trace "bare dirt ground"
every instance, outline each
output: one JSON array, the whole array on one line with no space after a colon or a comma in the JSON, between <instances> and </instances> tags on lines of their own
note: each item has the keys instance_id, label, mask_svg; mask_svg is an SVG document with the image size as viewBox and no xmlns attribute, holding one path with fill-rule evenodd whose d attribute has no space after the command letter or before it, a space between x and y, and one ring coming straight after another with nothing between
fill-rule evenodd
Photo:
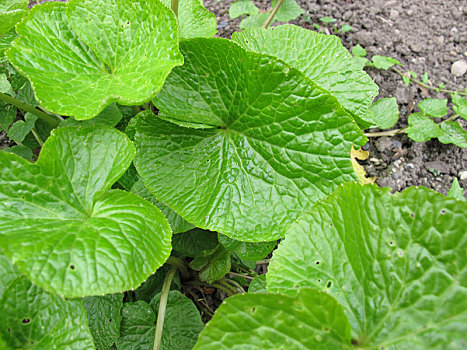
<instances>
[{"instance_id":1,"label":"bare dirt ground","mask_svg":"<svg viewBox=\"0 0 467 350\"><path fill-rule=\"evenodd\" d=\"M467 2L460 0L416 0L412 1L380 0L357 1L351 0L298 0L305 13L296 20L289 22L314 31L314 24L322 24L319 19L327 16L338 20L334 24L340 27L345 24L352 26L352 31L339 35L344 46L350 50L354 45L359 44L367 50L369 57L377 54L396 58L409 70L414 71L420 78L426 71L433 86L441 83L451 90L463 90L467 85L467 74L458 77L451 72L452 65L459 61L467 62ZM467 189L467 150L453 145L445 145L435 140L421 143L413 142L404 133L393 137L371 138L370 143L370 158L363 163L369 176L378 176L376 183L381 186L388 186L398 191L413 185L423 185L446 195L455 176L463 187ZM418 111L416 104L425 97L445 98L449 95L428 91L429 96L416 86L405 87L399 75L393 72L374 69L367 69L368 73L380 87L379 98L396 96L400 110L400 120L396 128L407 126L407 118L409 114ZM238 30L239 18L233 20L229 18L228 10L233 0L205 0L206 7L215 14L218 20L218 36L230 38L232 33ZM269 10L270 0L254 1L262 10ZM333 25L328 25L331 32Z\"/></svg>"}]
</instances>

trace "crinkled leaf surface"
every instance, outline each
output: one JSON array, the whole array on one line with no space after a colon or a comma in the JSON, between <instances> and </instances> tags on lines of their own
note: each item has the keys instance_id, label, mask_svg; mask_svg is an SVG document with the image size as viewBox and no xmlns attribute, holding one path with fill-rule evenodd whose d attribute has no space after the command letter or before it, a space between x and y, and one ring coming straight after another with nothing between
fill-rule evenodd
<instances>
[{"instance_id":1,"label":"crinkled leaf surface","mask_svg":"<svg viewBox=\"0 0 467 350\"><path fill-rule=\"evenodd\" d=\"M63 115L71 115L80 120L89 119L95 116L106 106L114 102L132 105L146 102L160 90L167 75L174 66L182 64L183 60L178 49L177 23L173 13L158 1L135 0L130 2L125 0L73 0L68 3L53 2L34 7L27 18L17 26L17 31L20 36L6 53L11 63L30 80L39 103L48 110Z\"/></svg>"},{"instance_id":2,"label":"crinkled leaf surface","mask_svg":"<svg viewBox=\"0 0 467 350\"><path fill-rule=\"evenodd\" d=\"M324 293L309 289L302 289L293 297L286 296L279 294L247 294L236 295L225 300L200 335L194 350L241 350L248 349L275 350L279 349L296 350L319 350L342 349L350 344L350 325L342 309L337 303L335 299Z\"/></svg>"},{"instance_id":3,"label":"crinkled leaf surface","mask_svg":"<svg viewBox=\"0 0 467 350\"><path fill-rule=\"evenodd\" d=\"M185 232L190 230L194 228L194 226L185 220L171 209L161 202L157 200L145 186L143 181L140 179L131 187L131 192L141 197L150 202L158 208L164 215L167 219L171 226L174 234Z\"/></svg>"},{"instance_id":4,"label":"crinkled leaf surface","mask_svg":"<svg viewBox=\"0 0 467 350\"><path fill-rule=\"evenodd\" d=\"M202 0L183 0L179 1L178 14L178 18L180 29L180 36L185 39L199 37L211 37L217 33L217 24L215 15L206 9ZM169 9L171 6L171 0L161 0Z\"/></svg>"},{"instance_id":5,"label":"crinkled leaf surface","mask_svg":"<svg viewBox=\"0 0 467 350\"><path fill-rule=\"evenodd\" d=\"M184 66L174 69L162 91L154 100L161 117L183 125L197 126L204 129L185 128L162 120L145 111L136 117L135 143L137 147L136 166L147 188L160 200L197 227L223 233L232 238L245 241L271 241L280 237L287 226L316 200L324 197L340 184L355 179L350 158L351 143L365 143L365 138L350 116L341 107L337 100L314 84L300 72L272 57L245 51L236 44L224 39L193 39L180 43L186 62Z\"/></svg>"},{"instance_id":6,"label":"crinkled leaf surface","mask_svg":"<svg viewBox=\"0 0 467 350\"><path fill-rule=\"evenodd\" d=\"M191 350L195 343L199 333L203 327L199 312L193 302L178 291L171 291L169 293L162 336L161 346L161 350ZM118 350L153 350L156 321L156 316L159 308L160 294L157 294L151 301L150 305L142 301L138 301L135 303L125 303L122 313L123 317L121 331L121 337L116 344Z\"/></svg>"},{"instance_id":7,"label":"crinkled leaf surface","mask_svg":"<svg viewBox=\"0 0 467 350\"><path fill-rule=\"evenodd\" d=\"M259 10L252 0L237 0L232 3L229 8L229 16L233 19L238 17L242 15L253 15L257 14Z\"/></svg>"},{"instance_id":8,"label":"crinkled leaf surface","mask_svg":"<svg viewBox=\"0 0 467 350\"><path fill-rule=\"evenodd\" d=\"M17 121L12 125L8 131L8 137L18 143L23 142L26 137L31 131L34 127L38 117L28 112L25 116L25 121L21 120Z\"/></svg>"},{"instance_id":9,"label":"crinkled leaf surface","mask_svg":"<svg viewBox=\"0 0 467 350\"><path fill-rule=\"evenodd\" d=\"M274 18L276 20L282 22L287 22L295 19L303 13L303 11L300 7L295 0L284 0L277 12ZM273 0L271 4L271 8L275 7L278 1L279 0Z\"/></svg>"},{"instance_id":10,"label":"crinkled leaf surface","mask_svg":"<svg viewBox=\"0 0 467 350\"><path fill-rule=\"evenodd\" d=\"M9 32L28 12L28 8L29 0L0 0L0 35L3 35Z\"/></svg>"},{"instance_id":11,"label":"crinkled leaf surface","mask_svg":"<svg viewBox=\"0 0 467 350\"><path fill-rule=\"evenodd\" d=\"M263 275L256 276L250 283L248 287L248 293L267 293L267 287L266 274L261 274Z\"/></svg>"},{"instance_id":12,"label":"crinkled leaf surface","mask_svg":"<svg viewBox=\"0 0 467 350\"><path fill-rule=\"evenodd\" d=\"M457 146L463 148L467 147L467 133L458 122L452 121L446 121L441 123L441 127L442 135L437 137L439 141L446 144L449 143L455 144Z\"/></svg>"},{"instance_id":13,"label":"crinkled leaf surface","mask_svg":"<svg viewBox=\"0 0 467 350\"><path fill-rule=\"evenodd\" d=\"M76 126L85 127L98 125L113 126L117 125L123 117L122 113L118 107L117 104L113 103L102 110L102 112L98 114L95 118L88 120L82 121L78 121L73 117L61 121L59 127L72 126Z\"/></svg>"},{"instance_id":14,"label":"crinkled leaf surface","mask_svg":"<svg viewBox=\"0 0 467 350\"><path fill-rule=\"evenodd\" d=\"M0 252L0 298L1 298L5 290L11 282L21 276L21 274L18 268L10 263L8 259Z\"/></svg>"},{"instance_id":15,"label":"crinkled leaf surface","mask_svg":"<svg viewBox=\"0 0 467 350\"><path fill-rule=\"evenodd\" d=\"M33 164L13 154L0 152L0 166L3 170L0 175L0 248L4 250L5 255L21 269L31 281L47 290L70 297L113 293L135 288L164 263L170 253L171 227L159 210L150 203L130 193L117 190L108 190L130 164L135 151L130 141L124 134L109 128L68 128L56 129L44 145L37 162Z\"/></svg>"},{"instance_id":16,"label":"crinkled leaf surface","mask_svg":"<svg viewBox=\"0 0 467 350\"><path fill-rule=\"evenodd\" d=\"M83 303L85 307L89 326L97 349L102 350L108 350L120 336L121 310L123 303L123 294L110 294L103 296L93 296L83 298Z\"/></svg>"},{"instance_id":17,"label":"crinkled leaf surface","mask_svg":"<svg viewBox=\"0 0 467 350\"><path fill-rule=\"evenodd\" d=\"M0 337L6 344L8 349L49 349L72 350L83 350L94 349L92 337L87 324L85 309L80 300L65 301L61 297L46 292L37 286L33 285L26 277L18 277L7 286L0 302Z\"/></svg>"},{"instance_id":18,"label":"crinkled leaf surface","mask_svg":"<svg viewBox=\"0 0 467 350\"><path fill-rule=\"evenodd\" d=\"M190 262L190 267L195 270L199 271L199 276L201 281L205 281L211 283L222 278L226 274L230 271L231 267L231 259L232 251L225 249L222 245L218 245L217 249L211 254L204 256L199 256Z\"/></svg>"},{"instance_id":19,"label":"crinkled leaf surface","mask_svg":"<svg viewBox=\"0 0 467 350\"><path fill-rule=\"evenodd\" d=\"M297 288L310 287L325 291L336 298L343 307L351 324L354 338L361 348L376 349L431 349L462 348L465 343L465 327L467 320L467 258L465 249L467 245L467 205L425 188L410 188L403 192L390 195L389 188L381 189L374 185L346 184L316 206L292 227L274 255L268 269L267 280L269 292L280 292L295 296Z\"/></svg>"},{"instance_id":20,"label":"crinkled leaf surface","mask_svg":"<svg viewBox=\"0 0 467 350\"><path fill-rule=\"evenodd\" d=\"M383 69L386 70L390 68L395 65L401 65L401 63L397 60L393 58L385 56L378 55L374 55L372 58L372 62L375 67L379 69Z\"/></svg>"},{"instance_id":21,"label":"crinkled leaf surface","mask_svg":"<svg viewBox=\"0 0 467 350\"><path fill-rule=\"evenodd\" d=\"M447 113L448 112L447 103L447 99L436 99L426 98L419 102L418 106L421 112L425 115L435 118L440 118L444 117Z\"/></svg>"},{"instance_id":22,"label":"crinkled leaf surface","mask_svg":"<svg viewBox=\"0 0 467 350\"><path fill-rule=\"evenodd\" d=\"M422 142L430 140L431 138L438 137L443 135L443 130L440 129L439 125L427 116L419 113L414 113L408 116L408 121L409 127L404 131L407 133L408 137L417 142Z\"/></svg>"},{"instance_id":23,"label":"crinkled leaf surface","mask_svg":"<svg viewBox=\"0 0 467 350\"><path fill-rule=\"evenodd\" d=\"M219 244L217 236L218 235L214 232L213 232L196 228L182 234L172 236L172 245L174 250L179 253L185 256L189 257L194 258L198 256L204 256L210 254L206 252L213 252L218 245Z\"/></svg>"},{"instance_id":24,"label":"crinkled leaf surface","mask_svg":"<svg viewBox=\"0 0 467 350\"><path fill-rule=\"evenodd\" d=\"M263 259L274 249L276 245L276 241L268 242L245 242L234 240L223 234L218 234L219 242L227 249L236 252L241 259L253 261Z\"/></svg>"},{"instance_id":25,"label":"crinkled leaf surface","mask_svg":"<svg viewBox=\"0 0 467 350\"><path fill-rule=\"evenodd\" d=\"M34 155L31 149L30 148L23 145L15 145L15 146L3 148L1 151L11 153L13 153L23 158L28 160L32 160Z\"/></svg>"},{"instance_id":26,"label":"crinkled leaf surface","mask_svg":"<svg viewBox=\"0 0 467 350\"><path fill-rule=\"evenodd\" d=\"M351 55L341 43L339 37L321 34L292 25L283 25L268 30L261 28L251 28L245 31L233 33L232 39L246 49L275 56L301 71L321 87L327 90L338 99L344 108L358 118L372 122L368 119L367 112L371 105L374 98L378 93L378 87L353 59ZM362 120L356 119L361 124ZM362 122L367 127L368 123Z\"/></svg>"},{"instance_id":27,"label":"crinkled leaf surface","mask_svg":"<svg viewBox=\"0 0 467 350\"><path fill-rule=\"evenodd\" d=\"M465 96L460 96L459 94L455 93L451 95L452 101L454 105L453 110L463 118L467 120L467 101Z\"/></svg>"},{"instance_id":28,"label":"crinkled leaf surface","mask_svg":"<svg viewBox=\"0 0 467 350\"><path fill-rule=\"evenodd\" d=\"M392 97L390 98L384 98L377 101L371 106L371 110L373 114L373 119L377 127L382 129L386 129L391 128L397 124L399 117L399 110L396 98Z\"/></svg>"}]
</instances>

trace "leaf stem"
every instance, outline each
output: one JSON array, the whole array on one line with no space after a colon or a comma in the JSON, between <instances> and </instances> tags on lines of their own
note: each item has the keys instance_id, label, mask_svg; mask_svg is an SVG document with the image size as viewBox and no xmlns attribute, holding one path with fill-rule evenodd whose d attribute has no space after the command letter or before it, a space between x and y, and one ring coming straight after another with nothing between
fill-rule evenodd
<instances>
[{"instance_id":1,"label":"leaf stem","mask_svg":"<svg viewBox=\"0 0 467 350\"><path fill-rule=\"evenodd\" d=\"M171 0L171 8L173 12L174 12L176 17L178 18L178 14L179 0Z\"/></svg>"},{"instance_id":2,"label":"leaf stem","mask_svg":"<svg viewBox=\"0 0 467 350\"><path fill-rule=\"evenodd\" d=\"M251 280L255 278L247 275L246 275L230 271L228 274L231 275L241 277L247 279L251 279Z\"/></svg>"},{"instance_id":3,"label":"leaf stem","mask_svg":"<svg viewBox=\"0 0 467 350\"><path fill-rule=\"evenodd\" d=\"M238 291L231 286L221 280L219 280L213 283L212 282L212 286L219 289L223 291L230 296L237 294L238 294Z\"/></svg>"},{"instance_id":4,"label":"leaf stem","mask_svg":"<svg viewBox=\"0 0 467 350\"><path fill-rule=\"evenodd\" d=\"M31 113L35 115L42 120L48 124L53 128L55 128L59 125L59 121L50 115L37 109L32 106L6 94L0 92L0 100L13 105L21 109Z\"/></svg>"},{"instance_id":5,"label":"leaf stem","mask_svg":"<svg viewBox=\"0 0 467 350\"><path fill-rule=\"evenodd\" d=\"M266 29L272 21L277 12L281 6L283 2L283 0L278 0L278 1L275 6L270 13L268 17L262 26L262 28L264 28Z\"/></svg>"},{"instance_id":6,"label":"leaf stem","mask_svg":"<svg viewBox=\"0 0 467 350\"><path fill-rule=\"evenodd\" d=\"M245 291L241 285L235 281L230 279L225 278L223 281L228 284L231 285L236 288L237 292L244 293L245 293Z\"/></svg>"},{"instance_id":7,"label":"leaf stem","mask_svg":"<svg viewBox=\"0 0 467 350\"><path fill-rule=\"evenodd\" d=\"M178 268L180 271L183 279L189 279L190 275L190 274L183 259L181 259L174 256L169 256L168 260L165 262L167 263Z\"/></svg>"},{"instance_id":8,"label":"leaf stem","mask_svg":"<svg viewBox=\"0 0 467 350\"><path fill-rule=\"evenodd\" d=\"M161 294L157 319L155 337L153 350L160 350L161 346L161 342L164 322L165 318L165 314L170 287L176 271L178 267L173 266L169 271L165 278L162 289Z\"/></svg>"},{"instance_id":9,"label":"leaf stem","mask_svg":"<svg viewBox=\"0 0 467 350\"><path fill-rule=\"evenodd\" d=\"M394 67L391 69L402 77L407 76L410 80L411 81L425 88L429 89L443 92L448 93L456 93L460 95L467 96L467 93L465 93L461 91L447 90L448 89L437 88L429 85L417 79L412 77L410 74L406 75L401 71Z\"/></svg>"},{"instance_id":10,"label":"leaf stem","mask_svg":"<svg viewBox=\"0 0 467 350\"><path fill-rule=\"evenodd\" d=\"M38 143L39 143L40 147L42 147L44 143L38 134L35 128L33 128L32 127L31 132L35 138Z\"/></svg>"}]
</instances>

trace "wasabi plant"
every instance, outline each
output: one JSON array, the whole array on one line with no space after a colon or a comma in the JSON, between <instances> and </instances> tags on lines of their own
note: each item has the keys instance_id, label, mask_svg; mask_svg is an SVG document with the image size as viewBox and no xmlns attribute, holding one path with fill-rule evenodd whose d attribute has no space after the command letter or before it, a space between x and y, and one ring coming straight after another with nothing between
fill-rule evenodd
<instances>
[{"instance_id":1,"label":"wasabi plant","mask_svg":"<svg viewBox=\"0 0 467 350\"><path fill-rule=\"evenodd\" d=\"M27 11L26 0L0 2L1 26L0 125L13 144L0 154L0 349L266 349L405 348L428 349L461 348L465 345L466 303L466 203L461 201L463 192L455 182L448 198L422 187L394 194L375 185L361 185L353 164L353 150L368 142L362 130L379 122L376 116L383 105L372 105L379 89L336 38L288 25L269 29L256 27L234 34L232 40L214 38L215 20L199 0L166 1L78 0L45 3ZM217 310L207 299L213 294L224 301ZM258 274L257 265L270 263L267 276ZM424 105L427 116L434 109Z\"/></svg>"}]
</instances>

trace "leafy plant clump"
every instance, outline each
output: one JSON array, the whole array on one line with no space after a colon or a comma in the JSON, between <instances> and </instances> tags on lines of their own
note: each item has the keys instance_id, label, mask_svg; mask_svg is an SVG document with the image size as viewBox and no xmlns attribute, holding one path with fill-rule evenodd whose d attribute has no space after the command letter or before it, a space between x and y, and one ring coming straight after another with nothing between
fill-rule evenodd
<instances>
[{"instance_id":1,"label":"leafy plant clump","mask_svg":"<svg viewBox=\"0 0 467 350\"><path fill-rule=\"evenodd\" d=\"M372 126L391 127L397 116L392 98L372 103L379 90L337 38L289 25L268 28L250 28L234 34L232 40L213 38L217 23L199 0L164 1L80 0L46 3L27 10L27 0L0 1L0 126L12 143L0 153L0 343L2 349L285 349L397 349L402 348L429 349L461 348L465 345L466 303L466 204L459 184L454 182L447 198L426 188L412 188L393 194L364 178L355 159L364 156L365 129ZM446 114L446 101L426 101L419 105L423 118L443 118ZM280 9L290 10L290 1L273 2L269 22L282 19ZM453 94L454 112L463 117L465 100ZM255 10L248 1L236 1L231 12L243 5L253 17ZM269 271L265 276L258 267L269 263Z\"/></svg>"}]
</instances>

